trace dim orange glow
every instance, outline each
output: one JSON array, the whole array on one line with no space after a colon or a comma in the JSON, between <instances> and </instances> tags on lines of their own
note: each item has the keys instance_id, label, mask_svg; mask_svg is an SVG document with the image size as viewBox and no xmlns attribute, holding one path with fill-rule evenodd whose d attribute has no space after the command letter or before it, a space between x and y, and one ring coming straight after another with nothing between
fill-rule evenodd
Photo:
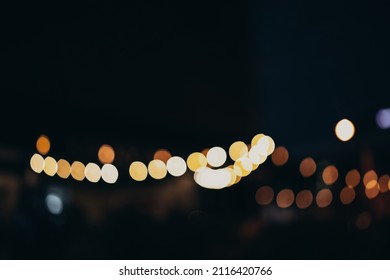
<instances>
[{"instance_id":1,"label":"dim orange glow","mask_svg":"<svg viewBox=\"0 0 390 280\"><path fill-rule=\"evenodd\" d=\"M289 158L289 154L287 149L285 147L281 146L280 146L276 148L275 149L271 157L273 163L277 166L282 166L286 164Z\"/></svg>"},{"instance_id":2,"label":"dim orange glow","mask_svg":"<svg viewBox=\"0 0 390 280\"><path fill-rule=\"evenodd\" d=\"M379 188L379 184L377 184L373 187L367 188L365 188L365 193L367 198L369 199L373 199L378 196L379 192L380 192Z\"/></svg>"},{"instance_id":3,"label":"dim orange glow","mask_svg":"<svg viewBox=\"0 0 390 280\"><path fill-rule=\"evenodd\" d=\"M61 159L57 162L58 166L57 175L61 178L65 179L69 177L71 172L71 167L68 161L64 160L65 159Z\"/></svg>"},{"instance_id":4,"label":"dim orange glow","mask_svg":"<svg viewBox=\"0 0 390 280\"><path fill-rule=\"evenodd\" d=\"M285 189L281 191L280 191L277 196L276 199L277 205L281 208L287 208L291 206L294 202L294 194L292 190L290 189Z\"/></svg>"},{"instance_id":5,"label":"dim orange glow","mask_svg":"<svg viewBox=\"0 0 390 280\"><path fill-rule=\"evenodd\" d=\"M99 160L102 164L111 163L114 161L115 155L114 148L113 150L112 146L105 144L103 144L100 148L98 152L98 156Z\"/></svg>"},{"instance_id":6,"label":"dim orange glow","mask_svg":"<svg viewBox=\"0 0 390 280\"><path fill-rule=\"evenodd\" d=\"M248 147L244 142L240 141L236 141L230 146L229 151L229 155L232 160L235 161L242 157L247 153L248 153Z\"/></svg>"},{"instance_id":7,"label":"dim orange glow","mask_svg":"<svg viewBox=\"0 0 390 280\"><path fill-rule=\"evenodd\" d=\"M336 126L335 129L335 133L338 138L342 141L344 142L348 141L354 136L355 132L355 127L353 123L349 120L348 119L344 119L340 121L339 121Z\"/></svg>"},{"instance_id":8,"label":"dim orange glow","mask_svg":"<svg viewBox=\"0 0 390 280\"><path fill-rule=\"evenodd\" d=\"M148 165L148 171L151 177L155 179L162 179L166 177L167 173L167 169L166 165L163 161L159 160L152 160Z\"/></svg>"},{"instance_id":9,"label":"dim orange glow","mask_svg":"<svg viewBox=\"0 0 390 280\"><path fill-rule=\"evenodd\" d=\"M78 161L74 161L71 166L71 175L75 180L80 181L84 180L85 176L85 168L84 164Z\"/></svg>"},{"instance_id":10,"label":"dim orange glow","mask_svg":"<svg viewBox=\"0 0 390 280\"><path fill-rule=\"evenodd\" d=\"M360 214L359 215L356 220L356 226L359 230L363 230L368 229L371 224L371 216L368 212L364 212Z\"/></svg>"},{"instance_id":11,"label":"dim orange glow","mask_svg":"<svg viewBox=\"0 0 390 280\"><path fill-rule=\"evenodd\" d=\"M37 173L41 173L43 171L44 167L44 159L41 155L36 153L36 154L33 155L30 160L30 166L33 171Z\"/></svg>"},{"instance_id":12,"label":"dim orange glow","mask_svg":"<svg viewBox=\"0 0 390 280\"><path fill-rule=\"evenodd\" d=\"M381 194L382 193L387 192L389 190L388 187L390 182L390 178L389 175L385 174L386 175L381 176L378 181Z\"/></svg>"},{"instance_id":13,"label":"dim orange glow","mask_svg":"<svg viewBox=\"0 0 390 280\"><path fill-rule=\"evenodd\" d=\"M45 135L42 135L37 139L36 144L36 148L39 153L43 155L45 155L49 152L51 145L49 138Z\"/></svg>"},{"instance_id":14,"label":"dim orange glow","mask_svg":"<svg viewBox=\"0 0 390 280\"><path fill-rule=\"evenodd\" d=\"M195 152L191 154L190 154L187 159L187 165L190 170L194 172L200 168L202 167L206 167L207 165L207 161L206 157L203 153Z\"/></svg>"},{"instance_id":15,"label":"dim orange glow","mask_svg":"<svg viewBox=\"0 0 390 280\"><path fill-rule=\"evenodd\" d=\"M376 172L374 170L370 170L365 173L363 178L363 182L366 188L370 189L375 187L377 184L378 177Z\"/></svg>"},{"instance_id":16,"label":"dim orange glow","mask_svg":"<svg viewBox=\"0 0 390 280\"><path fill-rule=\"evenodd\" d=\"M274 192L272 188L268 186L262 186L264 187L260 187L256 192L255 198L257 203L264 206L270 204L272 201L274 197Z\"/></svg>"},{"instance_id":17,"label":"dim orange glow","mask_svg":"<svg viewBox=\"0 0 390 280\"><path fill-rule=\"evenodd\" d=\"M299 168L300 170L301 175L304 177L309 177L313 175L315 173L316 169L316 165L315 161L311 158L305 158L300 164Z\"/></svg>"},{"instance_id":18,"label":"dim orange glow","mask_svg":"<svg viewBox=\"0 0 390 280\"><path fill-rule=\"evenodd\" d=\"M331 189L321 189L317 194L316 198L316 202L319 208L324 208L330 205L333 199L333 196L331 191L329 190Z\"/></svg>"},{"instance_id":19,"label":"dim orange glow","mask_svg":"<svg viewBox=\"0 0 390 280\"><path fill-rule=\"evenodd\" d=\"M340 193L340 201L345 205L352 203L354 201L356 194L354 189L347 186L342 189Z\"/></svg>"},{"instance_id":20,"label":"dim orange glow","mask_svg":"<svg viewBox=\"0 0 390 280\"><path fill-rule=\"evenodd\" d=\"M139 161L132 162L129 168L129 173L131 177L132 178L137 181L144 181L147 177L148 173L147 168L145 164Z\"/></svg>"},{"instance_id":21,"label":"dim orange glow","mask_svg":"<svg viewBox=\"0 0 390 280\"><path fill-rule=\"evenodd\" d=\"M157 159L163 161L164 163L168 163L167 162L172 156L170 152L168 150L164 149L161 149L157 150L154 154L153 159Z\"/></svg>"},{"instance_id":22,"label":"dim orange glow","mask_svg":"<svg viewBox=\"0 0 390 280\"><path fill-rule=\"evenodd\" d=\"M326 185L331 185L335 183L337 181L338 177L338 172L337 168L333 165L329 165L331 166L328 166L323 170L322 177L323 180Z\"/></svg>"},{"instance_id":23,"label":"dim orange glow","mask_svg":"<svg viewBox=\"0 0 390 280\"><path fill-rule=\"evenodd\" d=\"M352 188L357 186L360 182L361 177L359 171L355 169L353 169L348 172L345 178L345 183L346 181L347 186Z\"/></svg>"},{"instance_id":24,"label":"dim orange glow","mask_svg":"<svg viewBox=\"0 0 390 280\"><path fill-rule=\"evenodd\" d=\"M311 191L309 190L303 190L299 192L296 197L296 204L298 208L303 209L307 208L312 204L313 200L313 196Z\"/></svg>"}]
</instances>

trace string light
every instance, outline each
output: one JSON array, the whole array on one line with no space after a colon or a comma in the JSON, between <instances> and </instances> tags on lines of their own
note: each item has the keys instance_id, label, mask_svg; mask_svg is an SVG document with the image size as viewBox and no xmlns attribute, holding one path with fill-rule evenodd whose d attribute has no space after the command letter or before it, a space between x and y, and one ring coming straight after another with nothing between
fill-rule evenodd
<instances>
[{"instance_id":1,"label":"string light","mask_svg":"<svg viewBox=\"0 0 390 280\"><path fill-rule=\"evenodd\" d=\"M102 168L101 169L101 176L102 178L106 183L113 184L117 181L118 177L118 171L116 167L114 165L110 164L104 164Z\"/></svg>"},{"instance_id":2,"label":"string light","mask_svg":"<svg viewBox=\"0 0 390 280\"><path fill-rule=\"evenodd\" d=\"M336 136L342 141L344 142L348 141L354 136L355 132L355 127L353 123L349 120L347 119L343 119L336 124L335 131Z\"/></svg>"},{"instance_id":3,"label":"string light","mask_svg":"<svg viewBox=\"0 0 390 280\"><path fill-rule=\"evenodd\" d=\"M147 168L145 164L139 161L132 162L129 168L129 173L131 177L132 178L137 181L143 181L147 178L148 172Z\"/></svg>"},{"instance_id":4,"label":"string light","mask_svg":"<svg viewBox=\"0 0 390 280\"><path fill-rule=\"evenodd\" d=\"M181 176L186 172L187 168L186 162L182 158L178 156L175 156L168 159L167 164L167 169L169 173L173 176L177 177Z\"/></svg>"},{"instance_id":5,"label":"string light","mask_svg":"<svg viewBox=\"0 0 390 280\"><path fill-rule=\"evenodd\" d=\"M41 173L43 171L44 167L44 158L39 154L35 154L31 157L30 162L30 166L33 171L37 173Z\"/></svg>"},{"instance_id":6,"label":"string light","mask_svg":"<svg viewBox=\"0 0 390 280\"><path fill-rule=\"evenodd\" d=\"M97 183L100 180L101 176L101 172L100 168L97 164L93 163L88 163L85 168L85 176L89 182Z\"/></svg>"},{"instance_id":7,"label":"string light","mask_svg":"<svg viewBox=\"0 0 390 280\"><path fill-rule=\"evenodd\" d=\"M46 135L42 135L37 139L36 144L36 148L38 152L42 155L46 155L49 151L51 146L50 140Z\"/></svg>"},{"instance_id":8,"label":"string light","mask_svg":"<svg viewBox=\"0 0 390 280\"><path fill-rule=\"evenodd\" d=\"M57 163L55 159L49 156L45 158L44 163L44 171L47 175L52 176L54 176L57 172Z\"/></svg>"}]
</instances>

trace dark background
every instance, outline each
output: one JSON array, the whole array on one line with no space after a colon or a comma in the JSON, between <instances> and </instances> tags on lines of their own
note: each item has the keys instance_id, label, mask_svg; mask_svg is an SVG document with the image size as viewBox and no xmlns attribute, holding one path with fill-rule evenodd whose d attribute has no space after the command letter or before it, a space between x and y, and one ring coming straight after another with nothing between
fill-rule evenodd
<instances>
[{"instance_id":1,"label":"dark background","mask_svg":"<svg viewBox=\"0 0 390 280\"><path fill-rule=\"evenodd\" d=\"M344 207L337 199L337 193L344 186L343 175L352 167L364 171L374 168L380 175L390 171L389 133L376 127L375 114L379 109L390 107L389 88L389 6L380 1L262 1L129 1L125 4L84 2L77 5L53 2L5 3L1 9L1 74L0 201L0 259L155 259L176 258L199 259L230 259L249 258L260 259L341 258L358 259L389 258L389 193L369 201L360 192L353 204ZM262 169L231 188L219 191L203 189L193 182L190 172L185 177L135 183L128 176L128 165L135 160L151 161L154 151L162 147L185 158L190 152L217 145L226 148L235 140L250 142L252 136L261 132L271 135L276 143L289 148L290 160L286 166L277 168L268 161ZM120 179L115 185L82 183L31 173L28 160L35 151L35 141L40 134L47 134L53 143L50 154L57 158L97 162L97 149L104 143L110 143L116 150L115 162L120 172ZM254 198L256 190L263 185L270 185L277 190L287 187L299 191L302 187L316 189L320 172L310 181L300 178L298 168L300 160L310 155L320 163L337 165L341 175L334 187L335 199L330 207L320 210L314 205L305 210L277 208L275 203L265 207L257 205ZM339 142L333 132L335 124L344 117L354 120L357 135L348 143ZM53 191L60 192L65 202L64 214L56 216L48 213L44 202L46 194ZM359 230L354 223L361 213L368 213L371 223L367 230Z\"/></svg>"}]
</instances>

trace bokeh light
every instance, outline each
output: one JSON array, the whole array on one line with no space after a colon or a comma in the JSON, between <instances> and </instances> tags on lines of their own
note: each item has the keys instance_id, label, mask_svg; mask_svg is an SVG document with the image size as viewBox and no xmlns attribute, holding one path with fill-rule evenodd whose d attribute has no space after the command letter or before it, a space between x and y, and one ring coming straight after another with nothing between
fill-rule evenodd
<instances>
[{"instance_id":1,"label":"bokeh light","mask_svg":"<svg viewBox=\"0 0 390 280\"><path fill-rule=\"evenodd\" d=\"M99 181L101 177L101 172L100 168L97 164L93 163L88 163L85 168L85 177L86 177L88 181L95 183Z\"/></svg>"},{"instance_id":2,"label":"bokeh light","mask_svg":"<svg viewBox=\"0 0 390 280\"><path fill-rule=\"evenodd\" d=\"M281 208L287 208L291 206L294 202L294 194L292 190L290 189L282 189L277 195L276 199L277 205Z\"/></svg>"},{"instance_id":3,"label":"bokeh light","mask_svg":"<svg viewBox=\"0 0 390 280\"><path fill-rule=\"evenodd\" d=\"M47 175L52 176L54 176L57 172L57 161L53 158L49 156L45 158L44 163L44 171Z\"/></svg>"},{"instance_id":4,"label":"bokeh light","mask_svg":"<svg viewBox=\"0 0 390 280\"><path fill-rule=\"evenodd\" d=\"M231 180L231 176L229 171L225 168L217 169L212 169L208 167L204 167L199 169L194 173L194 179L197 184L205 188L212 189L220 189L224 188L228 186Z\"/></svg>"},{"instance_id":5,"label":"bokeh light","mask_svg":"<svg viewBox=\"0 0 390 280\"><path fill-rule=\"evenodd\" d=\"M356 227L360 230L364 230L370 227L371 223L371 217L370 213L366 212L364 212L359 214L356 220Z\"/></svg>"},{"instance_id":6,"label":"bokeh light","mask_svg":"<svg viewBox=\"0 0 390 280\"><path fill-rule=\"evenodd\" d=\"M331 185L335 183L337 181L338 177L338 172L337 168L333 165L330 165L325 168L322 173L322 178L325 184L327 185Z\"/></svg>"},{"instance_id":7,"label":"bokeh light","mask_svg":"<svg viewBox=\"0 0 390 280\"><path fill-rule=\"evenodd\" d=\"M380 177L378 181L380 192L383 193L387 192L389 189L390 179L389 175L385 174Z\"/></svg>"},{"instance_id":8,"label":"bokeh light","mask_svg":"<svg viewBox=\"0 0 390 280\"><path fill-rule=\"evenodd\" d=\"M206 157L203 153L195 152L188 156L187 161L186 160L189 169L194 172L200 168L203 167L207 166L207 161Z\"/></svg>"},{"instance_id":9,"label":"bokeh light","mask_svg":"<svg viewBox=\"0 0 390 280\"><path fill-rule=\"evenodd\" d=\"M219 167L223 165L226 161L227 157L226 151L223 148L219 147L213 147L207 152L207 156L206 156L208 164L213 167Z\"/></svg>"},{"instance_id":10,"label":"bokeh light","mask_svg":"<svg viewBox=\"0 0 390 280\"><path fill-rule=\"evenodd\" d=\"M287 149L285 147L281 146L280 146L276 148L272 154L271 158L273 163L277 166L282 166L286 164L289 158L289 154Z\"/></svg>"},{"instance_id":11,"label":"bokeh light","mask_svg":"<svg viewBox=\"0 0 390 280\"><path fill-rule=\"evenodd\" d=\"M255 199L257 203L258 204L264 206L270 204L274 198L274 192L272 188L268 186L262 186L264 187L260 187L256 192Z\"/></svg>"},{"instance_id":12,"label":"bokeh light","mask_svg":"<svg viewBox=\"0 0 390 280\"><path fill-rule=\"evenodd\" d=\"M311 191L309 190L301 190L296 196L296 204L299 209L305 209L309 207L312 204L313 200L313 195Z\"/></svg>"},{"instance_id":13,"label":"bokeh light","mask_svg":"<svg viewBox=\"0 0 390 280\"><path fill-rule=\"evenodd\" d=\"M148 172L147 168L145 164L139 161L134 161L136 162L132 162L129 168L129 173L131 177L132 178L137 181L143 181L147 178Z\"/></svg>"},{"instance_id":14,"label":"bokeh light","mask_svg":"<svg viewBox=\"0 0 390 280\"><path fill-rule=\"evenodd\" d=\"M167 171L173 176L177 176L175 177L181 176L186 172L187 168L187 167L186 163L184 159L178 156L173 156L175 157L171 157L167 162Z\"/></svg>"},{"instance_id":15,"label":"bokeh light","mask_svg":"<svg viewBox=\"0 0 390 280\"><path fill-rule=\"evenodd\" d=\"M155 179L162 179L166 177L167 173L167 169L166 165L163 161L159 160L153 160L149 162L148 167L148 171L151 177Z\"/></svg>"},{"instance_id":16,"label":"bokeh light","mask_svg":"<svg viewBox=\"0 0 390 280\"><path fill-rule=\"evenodd\" d=\"M348 141L354 136L355 132L355 127L353 123L349 120L347 119L343 119L336 124L335 131L337 137L343 142Z\"/></svg>"},{"instance_id":17,"label":"bokeh light","mask_svg":"<svg viewBox=\"0 0 390 280\"><path fill-rule=\"evenodd\" d=\"M244 177L248 176L251 172L253 167L252 163L249 158L244 157L242 158L241 158L234 163L234 170L237 176Z\"/></svg>"},{"instance_id":18,"label":"bokeh light","mask_svg":"<svg viewBox=\"0 0 390 280\"><path fill-rule=\"evenodd\" d=\"M232 165L225 168L229 173L230 175L230 181L228 185L226 186L231 186L235 184L237 179L237 176L234 171L234 166Z\"/></svg>"},{"instance_id":19,"label":"bokeh light","mask_svg":"<svg viewBox=\"0 0 390 280\"><path fill-rule=\"evenodd\" d=\"M261 133L256 135L252 138L251 143L251 145L252 147L258 144L259 140L264 137L267 136Z\"/></svg>"},{"instance_id":20,"label":"bokeh light","mask_svg":"<svg viewBox=\"0 0 390 280\"><path fill-rule=\"evenodd\" d=\"M113 147L109 145L105 144L104 144L99 148L98 155L99 161L103 164L109 164L113 162L115 158L115 153Z\"/></svg>"},{"instance_id":21,"label":"bokeh light","mask_svg":"<svg viewBox=\"0 0 390 280\"><path fill-rule=\"evenodd\" d=\"M352 169L346 174L345 181L347 185L347 186L352 188L357 186L360 182L361 177L359 171L355 169Z\"/></svg>"},{"instance_id":22,"label":"bokeh light","mask_svg":"<svg viewBox=\"0 0 390 280\"><path fill-rule=\"evenodd\" d=\"M330 205L333 199L333 196L331 191L329 190L331 189L322 189L317 193L316 200L317 206L320 208L324 208Z\"/></svg>"},{"instance_id":23,"label":"bokeh light","mask_svg":"<svg viewBox=\"0 0 390 280\"><path fill-rule=\"evenodd\" d=\"M79 161L74 161L71 166L71 175L74 179L78 181L82 181L85 177L85 167L83 163Z\"/></svg>"},{"instance_id":24,"label":"bokeh light","mask_svg":"<svg viewBox=\"0 0 390 280\"><path fill-rule=\"evenodd\" d=\"M368 189L375 188L378 182L378 178L377 173L373 170L369 170L364 174L363 179L364 186Z\"/></svg>"},{"instance_id":25,"label":"bokeh light","mask_svg":"<svg viewBox=\"0 0 390 280\"><path fill-rule=\"evenodd\" d=\"M378 126L382 129L386 129L390 128L390 108L386 108L388 109L383 109L379 110L376 116L376 121Z\"/></svg>"},{"instance_id":26,"label":"bokeh light","mask_svg":"<svg viewBox=\"0 0 390 280\"><path fill-rule=\"evenodd\" d=\"M117 168L114 165L110 164L104 164L102 168L101 169L101 176L103 180L107 183L112 184L116 182L119 176Z\"/></svg>"},{"instance_id":27,"label":"bokeh light","mask_svg":"<svg viewBox=\"0 0 390 280\"><path fill-rule=\"evenodd\" d=\"M41 173L43 171L44 167L44 159L41 155L36 153L36 154L33 155L30 160L30 166L33 171L37 173Z\"/></svg>"},{"instance_id":28,"label":"bokeh light","mask_svg":"<svg viewBox=\"0 0 390 280\"><path fill-rule=\"evenodd\" d=\"M36 148L39 153L43 155L46 155L50 150L51 145L50 140L46 135L42 135L37 139L36 144Z\"/></svg>"},{"instance_id":29,"label":"bokeh light","mask_svg":"<svg viewBox=\"0 0 390 280\"><path fill-rule=\"evenodd\" d=\"M61 198L59 195L52 193L51 193L47 195L45 200L48 211L52 214L56 215L60 215L63 211L63 203Z\"/></svg>"},{"instance_id":30,"label":"bokeh light","mask_svg":"<svg viewBox=\"0 0 390 280\"><path fill-rule=\"evenodd\" d=\"M58 167L57 174L60 178L61 178L65 179L69 177L71 172L71 168L70 164L67 160L61 159L57 162Z\"/></svg>"},{"instance_id":31,"label":"bokeh light","mask_svg":"<svg viewBox=\"0 0 390 280\"><path fill-rule=\"evenodd\" d=\"M315 172L317 167L315 162L312 158L308 157L309 158L305 158L300 164L299 168L300 172L303 177L308 177L312 176Z\"/></svg>"},{"instance_id":32,"label":"bokeh light","mask_svg":"<svg viewBox=\"0 0 390 280\"><path fill-rule=\"evenodd\" d=\"M242 157L247 153L248 153L248 147L244 142L240 141L236 141L230 146L229 151L229 155L232 160L235 161Z\"/></svg>"},{"instance_id":33,"label":"bokeh light","mask_svg":"<svg viewBox=\"0 0 390 280\"><path fill-rule=\"evenodd\" d=\"M167 162L172 156L170 152L168 150L164 149L161 149L157 150L154 154L153 159L157 159L163 161L164 163L168 163Z\"/></svg>"},{"instance_id":34,"label":"bokeh light","mask_svg":"<svg viewBox=\"0 0 390 280\"><path fill-rule=\"evenodd\" d=\"M368 199L373 199L377 197L380 191L378 182L377 184L372 187L368 188L366 186L365 190L365 194Z\"/></svg>"},{"instance_id":35,"label":"bokeh light","mask_svg":"<svg viewBox=\"0 0 390 280\"><path fill-rule=\"evenodd\" d=\"M348 186L347 186L343 188L340 193L340 200L342 204L346 205L352 203L354 201L356 194L354 189Z\"/></svg>"}]
</instances>

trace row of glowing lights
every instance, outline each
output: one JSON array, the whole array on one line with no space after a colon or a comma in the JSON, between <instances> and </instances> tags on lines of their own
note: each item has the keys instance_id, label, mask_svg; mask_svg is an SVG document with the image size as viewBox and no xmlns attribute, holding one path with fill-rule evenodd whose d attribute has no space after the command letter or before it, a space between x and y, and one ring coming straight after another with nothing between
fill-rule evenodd
<instances>
[{"instance_id":1,"label":"row of glowing lights","mask_svg":"<svg viewBox=\"0 0 390 280\"><path fill-rule=\"evenodd\" d=\"M157 180L165 178L168 173L174 177L178 177L184 175L188 169L194 172L194 179L196 183L203 187L211 189L221 189L238 183L242 178L247 176L265 162L268 156L272 154L275 149L275 144L272 138L263 134L257 134L252 140L250 145L240 141L234 142L230 147L228 152L233 164L225 167L221 167L227 162L227 153L222 147L215 147L199 152L195 152L189 155L186 160L179 156L173 156L166 150L158 150L154 155L154 159L149 162L148 165L140 161L135 161L130 164L129 169L130 177L136 181L140 182L146 180L148 175L152 178ZM42 157L49 153L51 145L49 138L43 135L38 138L36 143L37 153L32 156L30 160L30 165L33 171L37 173L44 173L50 176L57 175L65 180L70 176L79 181L86 179L91 182L95 183L102 179L107 183L111 184L116 182L118 178L118 170L112 163L115 157L115 153L113 148L106 144L102 145L98 152L98 159L104 165L100 168L98 164L91 162L86 165L79 161L74 161L71 165L67 160L63 159L57 160L50 156Z\"/></svg>"},{"instance_id":2,"label":"row of glowing lights","mask_svg":"<svg viewBox=\"0 0 390 280\"><path fill-rule=\"evenodd\" d=\"M355 188L363 181L365 195L369 199L375 199L380 193L384 193L390 190L390 176L385 174L378 178L377 174L374 170L370 170L365 173L362 181L359 171L355 169L352 169L346 174L345 179L346 186L342 188L339 194L339 198L342 204L346 205L351 203L355 200L356 194ZM299 209L305 209L312 205L314 201L314 196L312 190L301 190L295 195L293 190L287 188L279 191L275 198L275 193L272 187L264 186L258 189L255 196L256 202L262 206L268 205L275 199L277 206L281 208L289 208L295 203ZM315 198L316 203L319 208L324 208L330 205L333 200L333 194L331 188L325 188L318 191ZM333 164L325 168L322 173L322 179L325 184L329 186L333 185L338 179L338 170ZM310 158L305 158L300 165L300 172L303 177L309 177L315 173L316 167L314 160Z\"/></svg>"}]
</instances>

